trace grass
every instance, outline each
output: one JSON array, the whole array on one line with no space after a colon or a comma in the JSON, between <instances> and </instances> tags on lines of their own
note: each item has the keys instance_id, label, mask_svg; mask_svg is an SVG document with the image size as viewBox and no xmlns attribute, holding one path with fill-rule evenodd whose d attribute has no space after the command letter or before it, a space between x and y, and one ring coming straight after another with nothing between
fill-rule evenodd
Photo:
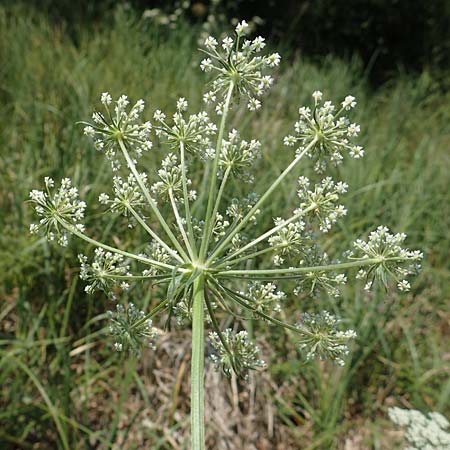
<instances>
[{"instance_id":1,"label":"grass","mask_svg":"<svg viewBox=\"0 0 450 450\"><path fill-rule=\"evenodd\" d=\"M120 11L103 23L90 28L50 24L46 18L20 7L0 8L0 268L0 448L107 449L183 449L187 447L189 331L177 330L163 338L156 353L146 353L140 362L113 353L106 332L105 311L111 307L103 296L87 297L77 277L77 253L86 249L74 240L66 251L28 235L32 212L26 201L29 190L42 185L43 176L72 177L90 207L88 230L94 237L110 236L122 244L137 242L138 234L125 232L125 224L116 218L108 222L101 215L95 198L110 182L109 167L87 141L76 121L88 119L99 94L108 89L115 95L125 92L133 99L144 97L153 109L173 110L177 97L185 96L194 110L200 108L204 79L197 66L195 31L182 24L179 30L155 29ZM281 69L275 88L265 100L263 110L250 120L244 110L237 110L233 123L246 136L262 139L264 156L258 168L257 181L267 186L271 171L283 168L291 153L279 143L292 127L298 106L309 101L310 92L318 88L335 101L352 92L359 101L355 120L361 124L366 156L362 162L349 161L331 174L351 184L346 200L349 216L322 241L325 248L336 253L346 250L354 239L381 223L408 234L408 245L425 250L424 269L409 295L400 296L388 290L365 295L359 285L347 287L338 301L327 298L291 298L284 312L287 318L322 308L336 310L359 334L348 365L343 369L319 363L306 364L295 352L292 337L258 322L251 328L271 366L267 372L253 375L246 386L234 380L230 384L209 370L207 374L207 431L209 448L352 449L390 449L399 447L399 437L386 419L386 408L392 404L450 414L450 367L446 345L450 332L450 312L448 306L450 205L448 191L450 129L449 96L441 93L427 73L413 79L403 74L375 91L368 87L358 61L345 62L329 57L318 66L295 57ZM294 176L274 194L273 203L291 205L295 195ZM145 307L161 294L138 285L129 295ZM151 173L164 151L159 147L144 160ZM236 193L247 193L248 186L236 185ZM270 208L264 211L266 222L271 216Z\"/></svg>"}]
</instances>

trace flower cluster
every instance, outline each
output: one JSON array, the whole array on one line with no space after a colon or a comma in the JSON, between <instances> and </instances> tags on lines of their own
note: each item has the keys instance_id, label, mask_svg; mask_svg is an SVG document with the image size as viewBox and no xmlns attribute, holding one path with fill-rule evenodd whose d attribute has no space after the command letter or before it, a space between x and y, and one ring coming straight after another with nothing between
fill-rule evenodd
<instances>
[{"instance_id":1,"label":"flower cluster","mask_svg":"<svg viewBox=\"0 0 450 450\"><path fill-rule=\"evenodd\" d=\"M201 62L200 67L204 72L215 72L215 77L211 83L211 90L204 95L205 103L215 103L220 96L225 96L231 85L239 95L248 99L248 109L252 111L259 109L262 105L259 99L271 86L274 80L271 76L262 74L265 69L279 66L281 56L277 53L265 56L258 55L266 46L264 38L258 37L252 40L242 39L248 31L248 24L244 20L236 26L236 38L225 37L220 46L216 39L210 36L206 40L204 44L206 50L202 50L209 56ZM220 100L216 107L216 112L221 115L224 105Z\"/></svg>"},{"instance_id":2,"label":"flower cluster","mask_svg":"<svg viewBox=\"0 0 450 450\"><path fill-rule=\"evenodd\" d=\"M260 156L260 149L261 145L259 141L255 140L248 142L245 140L240 140L239 132L235 129L229 132L228 140L223 140L219 162L219 165L223 172L229 171L233 176L238 176L243 180L247 182L253 182L253 175L247 171Z\"/></svg>"},{"instance_id":3,"label":"flower cluster","mask_svg":"<svg viewBox=\"0 0 450 450\"><path fill-rule=\"evenodd\" d=\"M114 197L111 201L110 196L105 193L99 194L99 202L104 205L108 205L110 211L124 215L126 217L130 216L130 209L143 207L145 204L144 198L140 189L137 184L134 176L131 173L126 180L119 176L115 176L113 179L113 187ZM143 180L146 180L146 176L143 172L141 176Z\"/></svg>"},{"instance_id":4,"label":"flower cluster","mask_svg":"<svg viewBox=\"0 0 450 450\"><path fill-rule=\"evenodd\" d=\"M303 252L306 245L309 241L309 236L305 232L305 223L300 220L296 220L298 221L289 223L283 226L267 240L271 248L273 255L273 262L275 266L279 266L285 263L285 258L298 255ZM275 226L283 225L285 221L280 218L274 220Z\"/></svg>"},{"instance_id":5,"label":"flower cluster","mask_svg":"<svg viewBox=\"0 0 450 450\"><path fill-rule=\"evenodd\" d=\"M130 303L127 308L120 304L117 305L116 312L108 311L110 322L109 331L115 339L115 349L120 352L123 351L132 351L134 354L139 355L142 347L147 347L154 348L156 340L160 334L160 331L152 326L152 321L146 317L145 313L137 308L133 303Z\"/></svg>"},{"instance_id":6,"label":"flower cluster","mask_svg":"<svg viewBox=\"0 0 450 450\"><path fill-rule=\"evenodd\" d=\"M312 214L314 218L319 223L319 228L322 232L326 232L330 230L332 225L340 218L346 215L346 210L343 205L336 205L340 195L347 191L348 185L342 182L334 182L329 176L322 180L320 184L316 184L313 191L310 188L310 180L303 176L298 179L299 186L298 195L301 201L300 206L300 210L312 209Z\"/></svg>"},{"instance_id":7,"label":"flower cluster","mask_svg":"<svg viewBox=\"0 0 450 450\"><path fill-rule=\"evenodd\" d=\"M354 330L339 331L337 328L339 321L336 317L325 310L317 314L312 314L304 313L300 322L296 325L299 331L300 337L298 344L300 350L306 353L306 358L309 360L317 357L323 360L328 359L333 361L339 365L344 365L343 357L347 355L349 351L348 346L349 341L357 337Z\"/></svg>"},{"instance_id":8,"label":"flower cluster","mask_svg":"<svg viewBox=\"0 0 450 450\"><path fill-rule=\"evenodd\" d=\"M155 126L155 131L157 135L165 138L172 149L178 149L181 143L187 151L191 153L197 153L205 159L211 154L211 136L215 134L217 130L216 126L209 118L206 112L190 115L187 119L182 114L188 109L188 103L184 98L180 98L177 102L177 111L173 116L173 126L167 124L165 114L158 110L154 114L154 120L158 123Z\"/></svg>"},{"instance_id":9,"label":"flower cluster","mask_svg":"<svg viewBox=\"0 0 450 450\"><path fill-rule=\"evenodd\" d=\"M278 289L277 291L277 286L273 283L251 282L248 287L248 293L241 293L248 298L255 313L260 312L260 313L269 314L273 312L281 312L281 304L286 298L286 294Z\"/></svg>"},{"instance_id":10,"label":"flower cluster","mask_svg":"<svg viewBox=\"0 0 450 450\"><path fill-rule=\"evenodd\" d=\"M442 414L435 412L431 412L426 415L417 410L410 410L393 407L388 410L389 418L396 424L406 428L406 438L410 446L405 450L441 450L450 449L450 423Z\"/></svg>"},{"instance_id":11,"label":"flower cluster","mask_svg":"<svg viewBox=\"0 0 450 450\"><path fill-rule=\"evenodd\" d=\"M402 291L409 289L408 275L417 269L422 253L403 249L404 234L392 235L383 226L370 235L367 242L357 241L348 261L331 263L314 242L318 230L326 232L347 212L338 202L347 189L346 183L333 181L329 176L314 185L304 176L298 178L299 205L287 219L280 218L273 204L275 222L265 231L255 225L273 195L283 183L295 174L303 157L314 158L316 171L323 171L329 162L339 165L345 152L356 159L363 155L363 149L352 142L361 129L347 118L347 112L356 106L355 98L347 96L338 109L318 91L313 93L313 108L300 107L294 135L285 137L285 144L297 147L296 156L262 192L236 195L246 190L245 184L229 189L232 178L253 181L251 171L260 155L260 143L256 140L243 140L227 121L232 104L245 96L251 111L260 108L259 97L271 86L273 79L265 71L280 64L279 54L263 55L264 38L246 39L247 22L237 24L234 38L225 37L220 44L210 36L205 43L207 57L201 64L202 70L216 74L205 97L206 102L218 102L215 109L222 116L214 121L204 112L188 116L188 103L184 97L178 99L172 121L158 109L153 116L154 126L139 121L145 105L141 99L132 107L126 96L121 96L114 104L109 93L102 94L101 100L106 112L93 114L94 125L86 125L85 133L93 137L97 148L103 150L115 170L123 163L129 175L114 176L111 196L103 192L98 199L111 212L125 216L131 226L140 226L146 235L138 254L108 245L86 236L81 223L86 205L78 197L78 192L66 178L57 193L49 191L55 186L51 179L46 179L46 191L32 191L31 196L41 221L30 226L32 232L44 231L49 238L65 244L70 232L97 248L92 262L80 255L81 277L87 282L86 291L91 293L99 289L109 294L134 282L156 283L166 290L159 305L145 315L131 304L127 309L120 307L112 316L111 332L116 336L117 350L130 349L135 352L148 339L156 335L149 319L162 310L168 310L167 325L175 318L179 323L192 322L196 358L202 347L200 328L206 325L212 329L213 361L229 376L232 369L238 373L264 365L244 330L234 335L230 330L220 331L221 313L234 317L241 312L298 333L301 348L309 357L330 358L342 364L349 340L355 337L354 331L340 332L337 327L338 320L329 313L305 314L297 327L272 316L280 312L288 296L283 288L295 286L294 294L316 294L320 288L333 297L338 296L340 287L347 282L346 269L360 269L358 276L387 283L392 277ZM150 134L152 129L170 148L157 171L139 170L137 158L151 147ZM188 163L195 162L192 167L204 166L204 170L194 184L187 174ZM272 256L272 268L262 267L264 256ZM192 185L201 189L198 199Z\"/></svg>"},{"instance_id":12,"label":"flower cluster","mask_svg":"<svg viewBox=\"0 0 450 450\"><path fill-rule=\"evenodd\" d=\"M231 329L227 329L220 334L212 331L209 335L211 343L215 353L210 357L218 370L222 370L227 377L231 377L232 370L239 376L246 376L246 371L250 369L253 370L260 368L264 368L266 364L263 360L259 359L259 348L249 339L247 331L241 331L235 334Z\"/></svg>"},{"instance_id":13,"label":"flower cluster","mask_svg":"<svg viewBox=\"0 0 450 450\"><path fill-rule=\"evenodd\" d=\"M180 164L178 164L178 157L173 153L169 153L164 159L161 164L161 169L158 170L158 174L159 180L152 185L151 189L153 193L163 198L170 198L170 194L176 196L182 192L182 168ZM195 192L191 192L191 196L195 197ZM191 180L186 180L189 185Z\"/></svg>"},{"instance_id":14,"label":"flower cluster","mask_svg":"<svg viewBox=\"0 0 450 450\"><path fill-rule=\"evenodd\" d=\"M320 173L325 171L328 161L335 165L341 164L344 153L349 153L351 157L358 159L364 155L362 147L352 143L351 139L359 134L360 126L351 122L344 114L356 106L355 97L348 96L341 102L341 107L338 111L331 101L326 101L322 104L323 93L316 90L313 94L314 102L313 109L306 107L299 108L299 120L294 124L295 135L287 135L284 140L285 145L290 146L298 145L298 153L304 151L309 144L313 145L306 154L315 161L315 170Z\"/></svg>"},{"instance_id":15,"label":"flower cluster","mask_svg":"<svg viewBox=\"0 0 450 450\"><path fill-rule=\"evenodd\" d=\"M171 250L172 256L165 247L156 241L152 241L147 247L146 252L141 255L141 256L150 258L155 261L162 263L168 264L172 264L174 261L173 257L178 255L175 250ZM161 268L155 267L150 268L152 269L145 269L142 273L143 276L151 276L155 275L160 272Z\"/></svg>"},{"instance_id":16,"label":"flower cluster","mask_svg":"<svg viewBox=\"0 0 450 450\"><path fill-rule=\"evenodd\" d=\"M369 234L367 242L359 239L354 242L354 250L349 252L349 259L364 261L373 259L374 263L370 267L360 270L358 277L367 279L366 289L370 289L375 279L387 287L390 278L396 282L397 286L400 291L410 291L410 284L406 277L416 273L420 270L420 263L423 257L423 253L419 251L412 251L402 246L407 236L403 233L391 234L387 227L381 226Z\"/></svg>"},{"instance_id":17,"label":"flower cluster","mask_svg":"<svg viewBox=\"0 0 450 450\"><path fill-rule=\"evenodd\" d=\"M79 199L78 189L72 186L71 180L67 178L62 179L59 189L52 193L54 186L54 180L45 176L45 191L33 190L30 193L31 202L35 204L35 210L40 219L38 223L34 223L30 225L30 233L37 234L42 232L50 242L56 240L61 245L66 247L68 243L67 232L63 225L71 226L80 231L84 231L84 226L80 221L84 218L84 214L87 204Z\"/></svg>"},{"instance_id":18,"label":"flower cluster","mask_svg":"<svg viewBox=\"0 0 450 450\"><path fill-rule=\"evenodd\" d=\"M212 230L213 237L216 242L222 237L224 236L230 224L230 223L221 213L217 213L215 219Z\"/></svg>"},{"instance_id":19,"label":"flower cluster","mask_svg":"<svg viewBox=\"0 0 450 450\"><path fill-rule=\"evenodd\" d=\"M337 275L335 272L326 269L322 270L317 270L316 267L329 265L329 256L325 253L321 253L317 247L314 246L305 252L305 258L299 263L302 265L308 267L314 267L314 270L303 273L294 290L294 294L298 295L303 292L307 292L311 295L318 295L321 289L323 290L329 295L333 297L340 297L340 292L339 287L345 285L347 282L347 276L341 273Z\"/></svg>"},{"instance_id":20,"label":"flower cluster","mask_svg":"<svg viewBox=\"0 0 450 450\"><path fill-rule=\"evenodd\" d=\"M140 117L144 109L145 104L142 99L138 100L133 107L129 108L129 101L126 95L121 95L115 102L113 113L110 109L112 102L112 98L110 94L106 92L101 95L101 102L106 110L106 115L100 112L94 112L92 116L93 124L85 123L84 133L88 136L94 139L95 147L100 151L104 151L106 156L111 163L113 170L118 170L121 165L117 155L117 141L122 140L133 152L133 156L137 158L141 156L143 152L152 148L152 143L150 140L150 134L152 127L150 122L139 123Z\"/></svg>"},{"instance_id":21,"label":"flower cluster","mask_svg":"<svg viewBox=\"0 0 450 450\"><path fill-rule=\"evenodd\" d=\"M129 285L126 280L127 276L132 276L129 272L130 267L124 264L124 257L119 254L110 252L100 248L96 248L94 254L94 261L89 265L87 256L80 254L78 256L80 264L80 278L88 283L85 287L85 291L90 294L99 289L109 296L113 296L112 291L114 287L118 286L122 289L128 289Z\"/></svg>"},{"instance_id":22,"label":"flower cluster","mask_svg":"<svg viewBox=\"0 0 450 450\"><path fill-rule=\"evenodd\" d=\"M232 200L226 211L226 215L231 219L236 221L242 219L253 207L257 202L259 198L257 193L252 192L242 199L234 198ZM257 216L260 212L259 208L254 213L249 219L252 223L256 223Z\"/></svg>"}]
</instances>

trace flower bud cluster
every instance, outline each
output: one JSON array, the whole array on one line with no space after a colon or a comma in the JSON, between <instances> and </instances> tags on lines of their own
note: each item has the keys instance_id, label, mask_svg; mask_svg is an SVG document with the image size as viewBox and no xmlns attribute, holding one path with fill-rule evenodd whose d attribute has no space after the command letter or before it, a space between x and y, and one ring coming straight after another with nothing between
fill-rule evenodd
<instances>
[{"instance_id":1,"label":"flower bud cluster","mask_svg":"<svg viewBox=\"0 0 450 450\"><path fill-rule=\"evenodd\" d=\"M95 147L100 151L104 151L106 156L111 163L114 171L120 169L120 162L117 158L117 144L120 138L124 142L133 153L134 158L142 157L142 153L152 148L152 143L150 140L150 134L152 127L150 122L138 123L145 106L143 99L137 101L134 106L127 111L130 102L126 95L121 95L115 103L113 113L111 110L112 99L110 94L106 92L101 95L101 102L106 110L106 115L100 112L94 112L92 117L94 124L85 123L84 133L88 136L94 139Z\"/></svg>"},{"instance_id":2,"label":"flower bud cluster","mask_svg":"<svg viewBox=\"0 0 450 450\"><path fill-rule=\"evenodd\" d=\"M204 102L214 104L217 100L216 113L222 114L223 100L232 82L237 94L248 99L248 109L252 111L259 109L261 105L259 98L270 88L273 82L273 78L263 73L266 69L278 66L281 60L279 53L263 56L258 55L266 46L264 38L258 37L252 40L242 39L248 31L248 26L244 20L236 26L236 36L232 38L228 36L223 39L221 45L211 36L207 38L204 44L205 52L208 57L201 62L200 67L204 72L214 72L215 77L211 83L211 90L204 95Z\"/></svg>"},{"instance_id":3,"label":"flower bud cluster","mask_svg":"<svg viewBox=\"0 0 450 450\"><path fill-rule=\"evenodd\" d=\"M257 312L266 314L277 313L281 311L281 304L286 298L286 294L278 289L277 291L277 286L273 283L251 282L248 287L248 291L242 294L251 301L251 307Z\"/></svg>"},{"instance_id":4,"label":"flower bud cluster","mask_svg":"<svg viewBox=\"0 0 450 450\"><path fill-rule=\"evenodd\" d=\"M164 159L161 164L161 167L158 171L159 180L152 185L151 190L154 194L159 196L165 199L169 198L171 193L176 197L178 194L182 193L182 166L178 162L177 156L173 153L169 153ZM190 192L191 199L195 197L195 190ZM191 184L191 180L187 178L186 182L188 186Z\"/></svg>"},{"instance_id":5,"label":"flower bud cluster","mask_svg":"<svg viewBox=\"0 0 450 450\"><path fill-rule=\"evenodd\" d=\"M327 165L327 161L335 165L341 164L344 153L348 153L353 158L357 159L363 156L364 152L361 146L356 145L351 142L352 138L358 136L360 130L360 126L351 122L344 114L348 111L356 106L355 98L349 95L344 100L341 104L341 108L336 111L336 108L331 101L326 101L322 104L323 94L319 91L313 92L314 104L312 111L310 107L301 107L299 110L299 120L294 124L295 135L289 135L284 138L285 145L290 146L299 145L297 152L301 153L309 144L314 143L307 155L315 161L315 170L320 173L324 172Z\"/></svg>"},{"instance_id":6,"label":"flower bud cluster","mask_svg":"<svg viewBox=\"0 0 450 450\"><path fill-rule=\"evenodd\" d=\"M248 142L245 140L240 140L239 132L234 128L228 135L228 140L223 140L219 162L220 167L224 172L227 168L232 175L238 177L244 181L249 182L253 182L254 178L252 174L247 171L260 156L260 149L261 145L259 141L255 140Z\"/></svg>"},{"instance_id":7,"label":"flower bud cluster","mask_svg":"<svg viewBox=\"0 0 450 450\"><path fill-rule=\"evenodd\" d=\"M312 216L319 223L319 229L323 232L328 232L333 224L340 218L346 215L346 208L342 205L336 205L340 195L347 191L348 185L342 182L334 182L329 176L322 180L320 184L316 184L313 191L310 188L310 182L308 178L301 176L298 181L299 185L298 195L301 200L300 207L300 211L313 207Z\"/></svg>"},{"instance_id":8,"label":"flower bud cluster","mask_svg":"<svg viewBox=\"0 0 450 450\"><path fill-rule=\"evenodd\" d=\"M387 227L381 226L369 234L367 242L359 239L354 242L354 250L349 253L349 258L363 261L369 258L379 260L367 269L361 269L358 274L358 278L367 278L368 282L365 289L370 289L375 279L386 286L390 278L397 282L397 286L400 291L410 291L410 282L406 279L409 275L416 274L420 269L420 263L423 257L423 253L419 251L412 251L402 246L406 237L405 233L392 234Z\"/></svg>"},{"instance_id":9,"label":"flower bud cluster","mask_svg":"<svg viewBox=\"0 0 450 450\"><path fill-rule=\"evenodd\" d=\"M109 196L105 193L99 194L99 202L104 205L108 205L110 211L121 214L127 217L130 215L130 207L135 208L139 208L145 206L144 198L134 176L131 173L126 180L119 176L115 176L113 179L113 186L114 198L111 200ZM146 182L146 175L141 173L141 178Z\"/></svg>"},{"instance_id":10,"label":"flower bud cluster","mask_svg":"<svg viewBox=\"0 0 450 450\"><path fill-rule=\"evenodd\" d=\"M152 241L147 247L147 251L140 256L149 258L155 261L162 263L173 263L173 258L169 253L160 243L156 241ZM152 276L157 274L160 269L154 266L150 269L145 269L142 273L143 276ZM176 255L176 251L172 250L172 252Z\"/></svg>"},{"instance_id":11,"label":"flower bud cluster","mask_svg":"<svg viewBox=\"0 0 450 450\"><path fill-rule=\"evenodd\" d=\"M338 331L339 319L326 311L322 311L317 314L313 314L303 313L301 321L296 326L299 331L300 339L298 342L299 349L306 354L306 358L309 360L317 357L322 360L331 360L340 365L344 365L344 358L349 352L348 345L351 340L356 338L356 334L354 330Z\"/></svg>"},{"instance_id":12,"label":"flower bud cluster","mask_svg":"<svg viewBox=\"0 0 450 450\"><path fill-rule=\"evenodd\" d=\"M102 291L109 296L114 298L113 290L116 286L122 289L129 289L129 284L120 277L131 276L129 265L124 265L124 257L119 254L110 252L100 248L96 248L94 254L94 261L89 265L87 256L80 254L78 257L80 264L80 278L89 283L85 287L85 291L90 294L98 290Z\"/></svg>"},{"instance_id":13,"label":"flower bud cluster","mask_svg":"<svg viewBox=\"0 0 450 450\"><path fill-rule=\"evenodd\" d=\"M115 349L120 352L125 351L130 351L137 355L140 354L142 347L148 347L154 349L156 340L161 332L152 326L152 321L146 317L144 312L137 309L133 303L130 303L127 308L120 304L117 305L116 312L108 311L110 322L109 330L115 340Z\"/></svg>"},{"instance_id":14,"label":"flower bud cluster","mask_svg":"<svg viewBox=\"0 0 450 450\"><path fill-rule=\"evenodd\" d=\"M209 334L211 344L215 352L211 358L217 370L222 370L227 377L231 377L232 370L239 376L246 376L246 370L255 370L259 368L263 368L267 365L263 360L259 359L259 348L249 339L247 331L241 331L235 334L232 329L226 329L220 336L215 331Z\"/></svg>"},{"instance_id":15,"label":"flower bud cluster","mask_svg":"<svg viewBox=\"0 0 450 450\"><path fill-rule=\"evenodd\" d=\"M268 240L268 242L272 249L273 257L273 262L275 266L280 266L285 262L285 258L298 255L304 251L305 246L309 241L309 237L305 232L305 223L300 220L295 221L287 224L278 230L277 233L272 235ZM278 218L274 220L275 226L277 226L284 222L282 218Z\"/></svg>"},{"instance_id":16,"label":"flower bud cluster","mask_svg":"<svg viewBox=\"0 0 450 450\"><path fill-rule=\"evenodd\" d=\"M309 272L303 273L294 290L294 294L298 295L303 292L307 292L311 295L318 295L321 289L329 295L336 298L340 296L340 290L339 288L347 283L347 278L345 274L336 274L335 272L327 270L314 270ZM325 253L321 253L315 246L305 251L305 258L300 261L300 265L309 267L316 266L325 266L329 264L329 256Z\"/></svg>"},{"instance_id":17,"label":"flower bud cluster","mask_svg":"<svg viewBox=\"0 0 450 450\"><path fill-rule=\"evenodd\" d=\"M179 148L181 142L188 152L199 154L205 160L211 152L211 136L215 134L217 130L216 126L209 118L206 112L201 112L197 114L191 115L186 119L182 114L188 109L188 103L184 98L180 98L177 102L177 111L173 116L173 126L167 125L165 114L158 110L154 114L154 120L159 124L155 126L156 134L166 139L171 148L175 150Z\"/></svg>"},{"instance_id":18,"label":"flower bud cluster","mask_svg":"<svg viewBox=\"0 0 450 450\"><path fill-rule=\"evenodd\" d=\"M393 407L388 410L389 418L396 424L407 429L405 436L409 445L406 450L439 450L450 449L450 424L446 417L439 413L435 412L431 412L426 415L417 410L410 410Z\"/></svg>"},{"instance_id":19,"label":"flower bud cluster","mask_svg":"<svg viewBox=\"0 0 450 450\"><path fill-rule=\"evenodd\" d=\"M30 226L30 233L33 234L43 233L50 242L56 240L61 246L67 246L68 242L67 233L60 221L64 222L80 231L84 231L84 225L80 223L83 218L86 207L86 203L79 199L78 189L72 186L72 181L68 178L62 179L60 187L56 191L52 191L55 185L53 179L45 176L45 191L33 190L30 193L30 200L35 206L35 211L40 219L38 223L32 223Z\"/></svg>"},{"instance_id":20,"label":"flower bud cluster","mask_svg":"<svg viewBox=\"0 0 450 450\"><path fill-rule=\"evenodd\" d=\"M230 223L223 215L218 212L217 214L216 212L216 218L214 223L212 232L213 234L214 241L217 242L223 236L224 236L227 230L230 225Z\"/></svg>"},{"instance_id":21,"label":"flower bud cluster","mask_svg":"<svg viewBox=\"0 0 450 450\"><path fill-rule=\"evenodd\" d=\"M253 207L257 202L259 198L258 194L252 192L242 199L234 198L232 200L226 211L226 215L231 219L236 220L241 220ZM257 219L257 215L261 214L259 208L249 219L252 223L256 223Z\"/></svg>"}]
</instances>

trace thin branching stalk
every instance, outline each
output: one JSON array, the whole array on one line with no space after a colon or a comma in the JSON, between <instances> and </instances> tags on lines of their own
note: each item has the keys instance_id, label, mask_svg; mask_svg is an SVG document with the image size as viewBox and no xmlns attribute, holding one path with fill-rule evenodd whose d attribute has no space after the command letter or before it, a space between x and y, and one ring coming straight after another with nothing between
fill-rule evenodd
<instances>
[{"instance_id":1,"label":"thin branching stalk","mask_svg":"<svg viewBox=\"0 0 450 450\"><path fill-rule=\"evenodd\" d=\"M190 260L194 260L194 254L187 234L184 228L182 220L180 216L174 195L172 189L169 189L168 193L169 193L170 202L173 210L177 225L184 242L189 254Z\"/></svg>"},{"instance_id":2,"label":"thin branching stalk","mask_svg":"<svg viewBox=\"0 0 450 450\"><path fill-rule=\"evenodd\" d=\"M151 237L156 241L161 244L161 245L171 256L177 260L182 263L184 262L182 258L155 233L145 222L142 218L131 205L127 205L128 209L136 220Z\"/></svg>"},{"instance_id":3,"label":"thin branching stalk","mask_svg":"<svg viewBox=\"0 0 450 450\"><path fill-rule=\"evenodd\" d=\"M367 259L344 263L324 265L308 267L302 267L282 269L266 269L244 270L232 270L220 271L215 275L225 277L243 276L246 277L257 277L261 276L268 280L272 276L287 275L299 275L312 272L323 272L336 271L367 266L371 266L379 264L382 260L379 258L367 258Z\"/></svg>"},{"instance_id":4,"label":"thin branching stalk","mask_svg":"<svg viewBox=\"0 0 450 450\"><path fill-rule=\"evenodd\" d=\"M285 178L299 162L307 152L313 148L316 143L316 138L290 163L290 164L277 178L245 216L228 235L217 248L209 257L206 264L208 264L213 261L215 257L223 251L239 231L246 226L249 221Z\"/></svg>"},{"instance_id":5,"label":"thin branching stalk","mask_svg":"<svg viewBox=\"0 0 450 450\"><path fill-rule=\"evenodd\" d=\"M134 163L130 156L122 139L119 139L118 142L125 159L129 168L133 174L136 180L151 208L153 212L156 216L162 227L173 244L177 250L186 262L189 261L189 257L181 246L165 220L162 215L157 206L136 168Z\"/></svg>"},{"instance_id":6,"label":"thin branching stalk","mask_svg":"<svg viewBox=\"0 0 450 450\"><path fill-rule=\"evenodd\" d=\"M224 259L224 263L225 262L230 259L229 264L233 264L233 258L253 247L259 243L265 240L283 228L287 225L299 219L307 214L317 208L317 205L312 205L307 208L296 213L290 218L283 221L279 224L261 235L257 238L242 247L241 248Z\"/></svg>"},{"instance_id":7,"label":"thin branching stalk","mask_svg":"<svg viewBox=\"0 0 450 450\"><path fill-rule=\"evenodd\" d=\"M185 211L186 222L188 230L189 240L193 254L195 260L197 257L197 248L194 231L193 232L192 219L189 198L187 187L187 175L186 171L185 150L185 146L183 141L180 142L180 158L182 170L182 180L183 196Z\"/></svg>"},{"instance_id":8,"label":"thin branching stalk","mask_svg":"<svg viewBox=\"0 0 450 450\"><path fill-rule=\"evenodd\" d=\"M164 263L125 251L116 248L108 245L89 237L74 227L69 224L58 218L57 219L61 226L68 230L72 234L80 238L90 244L94 245L95 247L99 247L111 252L119 254L127 258L133 259L142 263L157 267L173 270L175 269L175 266L165 263Z\"/></svg>"},{"instance_id":9,"label":"thin branching stalk","mask_svg":"<svg viewBox=\"0 0 450 450\"><path fill-rule=\"evenodd\" d=\"M224 105L215 151L215 155L210 176L211 177L205 221L204 236L200 249L200 259L202 260L205 258L209 243L209 239L214 222L215 217L212 217L212 212L215 201L217 174L218 167L227 118L234 87L234 82L230 81Z\"/></svg>"}]
</instances>

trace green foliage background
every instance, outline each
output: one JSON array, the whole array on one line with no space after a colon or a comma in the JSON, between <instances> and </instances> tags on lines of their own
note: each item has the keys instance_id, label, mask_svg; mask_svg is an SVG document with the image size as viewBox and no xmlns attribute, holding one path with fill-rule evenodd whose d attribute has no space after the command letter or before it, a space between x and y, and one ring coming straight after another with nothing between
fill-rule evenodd
<instances>
[{"instance_id":1,"label":"green foliage background","mask_svg":"<svg viewBox=\"0 0 450 450\"><path fill-rule=\"evenodd\" d=\"M103 218L95 200L111 181L110 167L83 136L77 121L88 119L100 93L109 89L114 96L125 92L133 99L143 97L153 109L173 110L176 99L185 95L194 111L200 108L205 79L198 69L197 28L182 23L176 31L153 27L120 10L110 20L87 26L50 23L47 18L23 7L0 6L0 337L0 449L174 448L173 439L183 448L183 432L188 410L181 386L167 385L171 413L162 419L157 411L168 401L149 396L153 370L178 365L174 353L146 353L143 363L121 358L112 352L106 331L105 310L112 307L104 297L87 297L77 277L77 254L86 247L74 240L66 251L27 234L33 211L26 202L30 189L40 187L44 176L71 177L89 206L89 234L125 245L138 239L120 220ZM336 101L351 92L359 101L355 120L361 124L366 156L362 162L349 161L331 174L348 182L351 188L345 200L349 215L323 241L325 248L336 254L348 248L353 240L382 222L397 232L408 232L408 246L425 250L424 270L414 284L412 294L400 297L388 290L365 296L360 285L346 287L340 300L329 299L291 298L284 315L297 318L300 311L335 310L359 333L348 367L341 369L317 363L306 364L296 354L290 336L254 322L253 334L261 341L270 366L255 400L274 405L275 434L269 434L263 417L257 419L259 438L244 435L233 448L339 449L353 439L369 448L396 448L397 436L386 431L393 428L386 420L386 407L393 404L450 414L450 370L448 348L450 329L448 252L450 221L449 190L450 98L426 71L416 77L401 76L372 91L357 59L345 62L330 56L315 64L280 51L285 58L275 86L265 101L263 110L250 119L243 109L236 112L233 122L245 135L262 139L263 155L256 178L261 185L267 184L272 172L283 169L291 154L280 142L291 128L299 105L309 102L310 93L317 88ZM295 198L294 177L275 194L272 205L290 205ZM143 307L160 294L139 285L129 296ZM151 174L164 150L157 147L143 162ZM139 413L143 412L161 428L144 428ZM273 215L269 207L259 223L264 225ZM175 342L183 342L183 332L171 336ZM245 192L246 186L235 185L236 192ZM210 435L211 448L219 448ZM220 389L232 389L224 381ZM278 391L273 386L289 386ZM181 385L188 384L185 374Z\"/></svg>"}]
</instances>

